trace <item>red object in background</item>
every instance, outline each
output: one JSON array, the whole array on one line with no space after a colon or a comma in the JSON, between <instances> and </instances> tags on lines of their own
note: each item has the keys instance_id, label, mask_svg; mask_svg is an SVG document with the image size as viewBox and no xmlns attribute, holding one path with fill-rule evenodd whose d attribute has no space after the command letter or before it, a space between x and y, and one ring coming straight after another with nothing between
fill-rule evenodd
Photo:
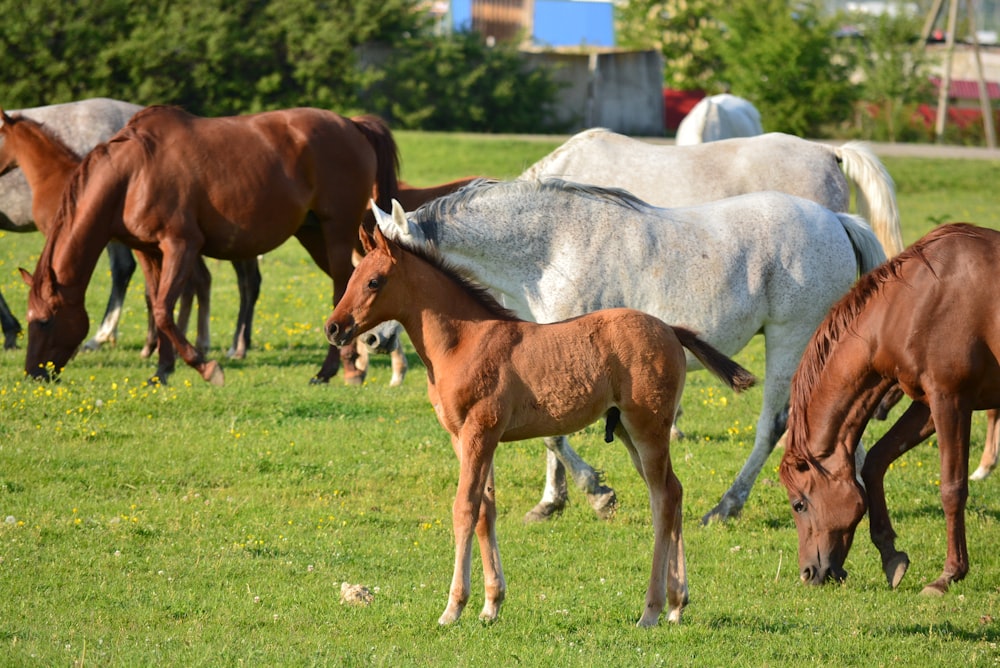
<instances>
[{"instance_id":1,"label":"red object in background","mask_svg":"<svg viewBox=\"0 0 1000 668\"><path fill-rule=\"evenodd\" d=\"M705 97L705 92L700 90L678 90L663 88L664 112L664 123L667 133L675 133L681 121L701 99Z\"/></svg>"}]
</instances>

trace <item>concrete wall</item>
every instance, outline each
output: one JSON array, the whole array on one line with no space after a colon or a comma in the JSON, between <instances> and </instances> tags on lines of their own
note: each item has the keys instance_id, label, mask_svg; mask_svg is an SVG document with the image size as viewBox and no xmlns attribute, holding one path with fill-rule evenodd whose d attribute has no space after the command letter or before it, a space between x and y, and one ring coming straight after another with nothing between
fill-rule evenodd
<instances>
[{"instance_id":1,"label":"concrete wall","mask_svg":"<svg viewBox=\"0 0 1000 668\"><path fill-rule=\"evenodd\" d=\"M574 132L593 127L604 127L623 134L643 136L664 136L663 67L661 54L656 51L632 51L596 50L590 51L522 50L522 55L531 63L552 68L555 79L566 84L559 97L556 114L559 120L570 124L569 132Z\"/></svg>"}]
</instances>

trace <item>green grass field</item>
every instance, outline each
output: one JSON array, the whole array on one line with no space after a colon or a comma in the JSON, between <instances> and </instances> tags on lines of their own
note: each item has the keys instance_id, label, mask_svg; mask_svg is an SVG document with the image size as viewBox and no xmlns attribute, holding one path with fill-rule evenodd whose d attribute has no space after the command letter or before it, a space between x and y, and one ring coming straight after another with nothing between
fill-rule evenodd
<instances>
[{"instance_id":1,"label":"green grass field","mask_svg":"<svg viewBox=\"0 0 1000 668\"><path fill-rule=\"evenodd\" d=\"M697 521L723 494L752 446L760 389L736 397L705 373L690 374L685 396L684 439L672 443L672 458L684 487L684 521L691 599L681 626L635 629L648 579L652 537L646 492L620 444L605 445L600 424L572 436L572 442L618 492L620 513L610 522L597 520L575 489L565 513L548 523L526 525L521 520L542 492L544 453L540 440L504 444L497 453L498 531L510 591L497 623L481 624L482 582L478 558L473 563L473 598L459 624L439 629L452 569L451 505L458 474L454 454L425 397L425 372L410 349L410 372L402 388L389 388L388 358L377 358L363 388L308 385L326 350L320 328L330 309L330 284L294 242L266 256L252 351L246 361L224 361L236 314L237 292L231 267L213 260L213 356L226 367L226 387L213 388L182 366L167 387L144 386L155 362L139 358L146 322L140 275L134 281L117 348L76 356L57 385L24 381L24 349L0 354L0 665L207 666L237 665L552 666L1000 665L1000 476L972 484L967 515L972 572L944 598L920 597L921 585L939 575L946 551L936 447L925 443L897 462L887 479L890 510L912 566L898 591L888 590L863 520L849 558L847 583L811 589L798 583L795 525L776 472L780 453L772 455L739 521L701 528ZM907 243L945 220L968 220L1000 229L995 192L1000 163L886 159L898 183ZM404 179L421 186L471 174L512 177L560 141L399 132ZM35 267L41 236L4 234L0 240L0 289L24 323L26 291L16 267ZM109 277L104 259L87 294L92 322L103 313ZM342 582L365 585L375 593L371 606L355 608L338 602ZM737 359L762 375L763 347L756 339ZM979 458L986 422L977 415L971 457ZM878 423L869 429L869 443L886 428Z\"/></svg>"}]
</instances>

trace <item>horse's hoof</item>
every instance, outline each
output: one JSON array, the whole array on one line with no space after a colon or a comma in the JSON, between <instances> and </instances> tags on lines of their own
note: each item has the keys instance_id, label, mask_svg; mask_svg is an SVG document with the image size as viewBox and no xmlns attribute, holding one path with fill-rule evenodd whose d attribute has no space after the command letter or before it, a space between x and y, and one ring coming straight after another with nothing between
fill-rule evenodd
<instances>
[{"instance_id":1,"label":"horse's hoof","mask_svg":"<svg viewBox=\"0 0 1000 668\"><path fill-rule=\"evenodd\" d=\"M559 504L550 502L539 502L536 506L525 515L524 520L527 523L546 521L555 515L561 513L564 507L564 503Z\"/></svg>"},{"instance_id":2,"label":"horse's hoof","mask_svg":"<svg viewBox=\"0 0 1000 668\"><path fill-rule=\"evenodd\" d=\"M743 507L731 501L725 495L718 505L703 516L700 523L704 526L714 521L724 522L738 517Z\"/></svg>"},{"instance_id":3,"label":"horse's hoof","mask_svg":"<svg viewBox=\"0 0 1000 668\"><path fill-rule=\"evenodd\" d=\"M201 376L207 381L214 386L224 386L224 372L221 366L214 360L205 364Z\"/></svg>"},{"instance_id":4,"label":"horse's hoof","mask_svg":"<svg viewBox=\"0 0 1000 668\"><path fill-rule=\"evenodd\" d=\"M345 375L345 385L350 386L360 386L364 384L365 377L365 373L359 373L357 374Z\"/></svg>"},{"instance_id":5,"label":"horse's hoof","mask_svg":"<svg viewBox=\"0 0 1000 668\"><path fill-rule=\"evenodd\" d=\"M889 559L884 565L884 571L888 583L892 589L896 589L903 578L907 570L910 563L908 557L905 553L900 552Z\"/></svg>"},{"instance_id":6,"label":"horse's hoof","mask_svg":"<svg viewBox=\"0 0 1000 668\"><path fill-rule=\"evenodd\" d=\"M615 516L617 509L617 499L614 490L608 487L602 486L598 492L592 494L588 492L587 497L588 501L599 518L603 520L610 520Z\"/></svg>"},{"instance_id":7,"label":"horse's hoof","mask_svg":"<svg viewBox=\"0 0 1000 668\"><path fill-rule=\"evenodd\" d=\"M921 595L924 596L939 597L945 595L948 590L948 584L939 580L926 585L921 591Z\"/></svg>"},{"instance_id":8,"label":"horse's hoof","mask_svg":"<svg viewBox=\"0 0 1000 668\"><path fill-rule=\"evenodd\" d=\"M992 470L982 467L978 467L970 477L970 480L974 481L978 481L986 479L990 474Z\"/></svg>"},{"instance_id":9,"label":"horse's hoof","mask_svg":"<svg viewBox=\"0 0 1000 668\"><path fill-rule=\"evenodd\" d=\"M684 432L679 429L675 426L671 426L670 436L671 442L679 440L686 438Z\"/></svg>"}]
</instances>

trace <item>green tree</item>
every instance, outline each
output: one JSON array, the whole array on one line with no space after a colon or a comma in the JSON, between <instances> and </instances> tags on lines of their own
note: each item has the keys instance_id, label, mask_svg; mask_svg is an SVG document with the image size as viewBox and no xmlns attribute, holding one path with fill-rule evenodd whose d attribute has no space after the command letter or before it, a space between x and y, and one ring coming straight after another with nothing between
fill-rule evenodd
<instances>
[{"instance_id":1,"label":"green tree","mask_svg":"<svg viewBox=\"0 0 1000 668\"><path fill-rule=\"evenodd\" d=\"M815 137L827 134L831 124L840 124L850 119L858 88L849 80L853 65L848 53L841 47L835 35L838 27L836 17L824 14L822 4L815 0L800 2L789 0L746 0L729 4L719 12L718 18L725 27L723 38L715 44L722 66L717 76L733 93L749 99L759 109L765 130Z\"/></svg>"},{"instance_id":2,"label":"green tree","mask_svg":"<svg viewBox=\"0 0 1000 668\"><path fill-rule=\"evenodd\" d=\"M643 49L655 48L663 54L665 86L682 90L712 90L716 85L715 78L721 64L717 47L722 38L722 26L716 18L725 4L722 0L632 0L615 6L616 28L622 46Z\"/></svg>"},{"instance_id":3,"label":"green tree","mask_svg":"<svg viewBox=\"0 0 1000 668\"><path fill-rule=\"evenodd\" d=\"M558 86L546 70L528 68L515 47L501 44L488 48L479 34L468 32L460 32L447 37L419 36L398 45L384 69L384 79L372 90L369 106L388 119L395 127L434 130L459 130L485 132L541 132L562 130L551 125L549 107L554 101Z\"/></svg>"},{"instance_id":4,"label":"green tree","mask_svg":"<svg viewBox=\"0 0 1000 668\"><path fill-rule=\"evenodd\" d=\"M896 16L883 15L876 17L865 14L851 16L851 20L861 28L860 35L852 45L860 75L860 96L862 101L878 108L875 122L861 129L866 138L892 142L898 139L919 138L918 134L913 132L910 120L915 104L931 98L932 88L928 77L931 63L927 52L919 40L922 18L900 14ZM860 117L867 120L868 114L861 112Z\"/></svg>"}]
</instances>

